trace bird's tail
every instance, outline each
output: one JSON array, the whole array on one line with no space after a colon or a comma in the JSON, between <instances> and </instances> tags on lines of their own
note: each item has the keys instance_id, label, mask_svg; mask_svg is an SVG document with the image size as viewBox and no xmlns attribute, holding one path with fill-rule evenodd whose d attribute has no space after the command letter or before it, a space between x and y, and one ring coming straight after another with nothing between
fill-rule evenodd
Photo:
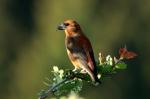
<instances>
[{"instance_id":1,"label":"bird's tail","mask_svg":"<svg viewBox=\"0 0 150 99\"><path fill-rule=\"evenodd\" d=\"M90 77L94 85L98 85L102 83L101 82L98 78L97 75L97 69L95 68L93 72L90 68L86 68L86 70Z\"/></svg>"},{"instance_id":2,"label":"bird's tail","mask_svg":"<svg viewBox=\"0 0 150 99\"><path fill-rule=\"evenodd\" d=\"M97 68L94 72L95 81L94 82L93 81L94 85L97 85L101 84L100 78L99 80L98 77Z\"/></svg>"},{"instance_id":3,"label":"bird's tail","mask_svg":"<svg viewBox=\"0 0 150 99\"><path fill-rule=\"evenodd\" d=\"M98 77L98 73L96 64L95 62L94 66L95 64L93 72L94 73L94 77L95 81L94 80L95 85L101 84L100 78L99 80Z\"/></svg>"},{"instance_id":4,"label":"bird's tail","mask_svg":"<svg viewBox=\"0 0 150 99\"><path fill-rule=\"evenodd\" d=\"M97 69L95 65L94 70L91 69L86 63L86 62L79 60L78 59L78 63L80 63L80 64L82 68L82 69L86 71L90 77L94 85L97 85L101 83L97 76Z\"/></svg>"}]
</instances>

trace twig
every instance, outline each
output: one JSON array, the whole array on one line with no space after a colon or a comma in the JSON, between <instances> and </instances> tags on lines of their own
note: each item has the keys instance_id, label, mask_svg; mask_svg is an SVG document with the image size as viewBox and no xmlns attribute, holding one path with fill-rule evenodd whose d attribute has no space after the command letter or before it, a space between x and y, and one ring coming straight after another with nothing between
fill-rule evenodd
<instances>
[{"instance_id":1,"label":"twig","mask_svg":"<svg viewBox=\"0 0 150 99\"><path fill-rule=\"evenodd\" d=\"M58 88L59 86L69 80L66 78L62 80L62 81L55 85L51 87L49 87L49 88L44 94L39 97L39 99L43 99L47 98L50 93L52 92L52 93L56 91L57 90L57 86Z\"/></svg>"},{"instance_id":2,"label":"twig","mask_svg":"<svg viewBox=\"0 0 150 99\"><path fill-rule=\"evenodd\" d=\"M86 79L85 75L86 76L85 74L80 74L82 73L71 71L73 70L68 70L65 75L63 80L57 84L53 86L48 88L48 90L43 93L45 94L43 94L38 98L41 99L46 99L50 93L53 93L58 90L56 89L66 82L75 78L75 77L78 78L85 80L86 80L85 77Z\"/></svg>"}]
</instances>

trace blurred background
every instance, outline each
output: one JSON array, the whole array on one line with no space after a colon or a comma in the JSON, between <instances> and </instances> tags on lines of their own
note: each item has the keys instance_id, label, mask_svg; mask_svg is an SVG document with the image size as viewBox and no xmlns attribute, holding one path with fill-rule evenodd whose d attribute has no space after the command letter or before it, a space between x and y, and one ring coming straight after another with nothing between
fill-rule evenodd
<instances>
[{"instance_id":1,"label":"blurred background","mask_svg":"<svg viewBox=\"0 0 150 99\"><path fill-rule=\"evenodd\" d=\"M113 78L105 80L101 86L95 87L89 85L85 85L80 95L86 99L150 99L150 59L149 61L150 53L150 0L0 0L0 99L37 99L37 93L44 87L43 83L44 79L50 75L50 72L53 65L59 66L59 68L68 69L73 69L72 65L68 59L65 48L64 41L65 36L63 31L57 31L56 27L60 23L69 18L77 20L80 24L83 30L89 38L91 40L95 54L95 58L98 59L98 53L101 52L106 54L117 55L120 47L124 47L125 44L128 49L133 51L137 53L138 57L128 62L128 69L121 72L114 76Z\"/></svg>"}]
</instances>

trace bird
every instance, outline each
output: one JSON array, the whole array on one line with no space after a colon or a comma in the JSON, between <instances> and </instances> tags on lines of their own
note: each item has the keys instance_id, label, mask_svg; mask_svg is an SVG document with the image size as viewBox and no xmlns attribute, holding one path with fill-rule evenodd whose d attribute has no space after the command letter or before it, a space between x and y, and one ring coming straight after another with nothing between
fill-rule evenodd
<instances>
[{"instance_id":1,"label":"bird","mask_svg":"<svg viewBox=\"0 0 150 99\"><path fill-rule=\"evenodd\" d=\"M87 37L83 32L80 26L75 20L71 19L68 19L66 20L62 23L58 25L57 29L60 30L64 30L65 34L65 44L67 52L68 55L70 60L74 66L76 68L72 71L81 70L82 73L87 73L90 77L92 81L92 82L97 83L101 83L97 76L98 73L97 72L96 64L94 56L94 52L93 51L92 46L89 39Z\"/></svg>"}]
</instances>

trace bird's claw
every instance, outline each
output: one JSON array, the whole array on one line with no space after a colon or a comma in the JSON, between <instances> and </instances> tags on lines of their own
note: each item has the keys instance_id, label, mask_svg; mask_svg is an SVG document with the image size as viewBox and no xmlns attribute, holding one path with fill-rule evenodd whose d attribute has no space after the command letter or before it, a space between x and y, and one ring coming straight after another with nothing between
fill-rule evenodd
<instances>
[{"instance_id":1,"label":"bird's claw","mask_svg":"<svg viewBox=\"0 0 150 99\"><path fill-rule=\"evenodd\" d=\"M87 70L81 70L80 72L84 74L88 73L85 71Z\"/></svg>"}]
</instances>

